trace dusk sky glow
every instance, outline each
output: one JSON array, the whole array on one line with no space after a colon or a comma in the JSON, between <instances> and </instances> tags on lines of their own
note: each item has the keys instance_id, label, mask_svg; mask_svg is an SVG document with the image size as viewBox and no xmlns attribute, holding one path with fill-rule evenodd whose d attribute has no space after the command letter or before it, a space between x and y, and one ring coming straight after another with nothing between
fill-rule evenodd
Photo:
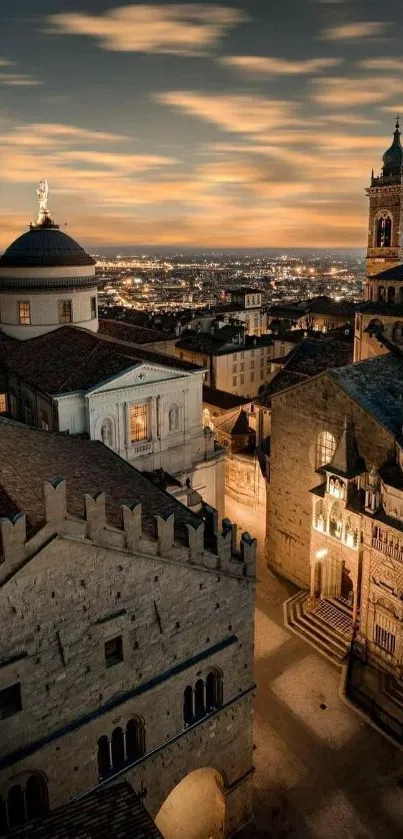
<instances>
[{"instance_id":1,"label":"dusk sky glow","mask_svg":"<svg viewBox=\"0 0 403 839\"><path fill-rule=\"evenodd\" d=\"M50 209L55 220L86 245L153 245L219 247L365 247L367 210L365 191L372 167L380 169L382 155L391 140L397 112L403 115L402 0L382 4L369 0L234 0L223 3L137 3L112 0L13 0L2 13L0 45L0 250L25 228L36 213L36 181L46 176L50 184Z\"/></svg>"}]
</instances>

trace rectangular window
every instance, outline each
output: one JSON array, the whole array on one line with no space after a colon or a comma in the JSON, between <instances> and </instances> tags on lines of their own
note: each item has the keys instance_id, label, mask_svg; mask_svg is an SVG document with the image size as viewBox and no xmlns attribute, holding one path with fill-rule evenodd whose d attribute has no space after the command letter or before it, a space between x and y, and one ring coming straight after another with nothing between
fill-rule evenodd
<instances>
[{"instance_id":1,"label":"rectangular window","mask_svg":"<svg viewBox=\"0 0 403 839\"><path fill-rule=\"evenodd\" d=\"M0 394L0 413L5 413L7 410L7 401L6 394L2 393L4 394Z\"/></svg>"},{"instance_id":2,"label":"rectangular window","mask_svg":"<svg viewBox=\"0 0 403 839\"><path fill-rule=\"evenodd\" d=\"M97 298L95 297L91 297L91 319L95 319L97 316Z\"/></svg>"},{"instance_id":3,"label":"rectangular window","mask_svg":"<svg viewBox=\"0 0 403 839\"><path fill-rule=\"evenodd\" d=\"M254 359L251 359L251 369L254 369L255 363Z\"/></svg>"},{"instance_id":4,"label":"rectangular window","mask_svg":"<svg viewBox=\"0 0 403 839\"><path fill-rule=\"evenodd\" d=\"M251 382L254 382L254 372L251 372L250 379Z\"/></svg>"},{"instance_id":5,"label":"rectangular window","mask_svg":"<svg viewBox=\"0 0 403 839\"><path fill-rule=\"evenodd\" d=\"M243 372L244 370L245 365L243 361L240 366L241 371Z\"/></svg>"},{"instance_id":6,"label":"rectangular window","mask_svg":"<svg viewBox=\"0 0 403 839\"><path fill-rule=\"evenodd\" d=\"M237 373L237 364L235 363L234 362L233 367L232 371L234 375L235 374Z\"/></svg>"},{"instance_id":7,"label":"rectangular window","mask_svg":"<svg viewBox=\"0 0 403 839\"><path fill-rule=\"evenodd\" d=\"M0 691L0 719L4 719L17 713L22 710L21 691L20 683L15 683L15 684Z\"/></svg>"},{"instance_id":8,"label":"rectangular window","mask_svg":"<svg viewBox=\"0 0 403 839\"><path fill-rule=\"evenodd\" d=\"M72 322L72 300L62 300L58 302L58 311L59 323L64 324Z\"/></svg>"},{"instance_id":9,"label":"rectangular window","mask_svg":"<svg viewBox=\"0 0 403 839\"><path fill-rule=\"evenodd\" d=\"M244 384L244 376L245 375L241 374L240 379L240 384Z\"/></svg>"},{"instance_id":10,"label":"rectangular window","mask_svg":"<svg viewBox=\"0 0 403 839\"><path fill-rule=\"evenodd\" d=\"M149 439L148 438L148 406L145 404L141 405L135 405L130 407L130 426L131 442L133 443Z\"/></svg>"},{"instance_id":11,"label":"rectangular window","mask_svg":"<svg viewBox=\"0 0 403 839\"><path fill-rule=\"evenodd\" d=\"M381 648L393 656L395 652L396 640L396 636L392 632L388 631L382 627L378 623L375 626L375 643Z\"/></svg>"},{"instance_id":12,"label":"rectangular window","mask_svg":"<svg viewBox=\"0 0 403 839\"><path fill-rule=\"evenodd\" d=\"M105 642L105 663L107 668L115 665L123 661L123 639L121 635Z\"/></svg>"},{"instance_id":13,"label":"rectangular window","mask_svg":"<svg viewBox=\"0 0 403 839\"><path fill-rule=\"evenodd\" d=\"M253 348L251 351L251 357L254 357L255 353L255 351Z\"/></svg>"},{"instance_id":14,"label":"rectangular window","mask_svg":"<svg viewBox=\"0 0 403 839\"><path fill-rule=\"evenodd\" d=\"M264 348L261 348L260 350L260 354L263 358L264 354Z\"/></svg>"},{"instance_id":15,"label":"rectangular window","mask_svg":"<svg viewBox=\"0 0 403 839\"><path fill-rule=\"evenodd\" d=\"M30 304L28 301L18 302L19 318L19 323L23 325L31 325L31 317Z\"/></svg>"},{"instance_id":16,"label":"rectangular window","mask_svg":"<svg viewBox=\"0 0 403 839\"><path fill-rule=\"evenodd\" d=\"M235 387L237 384L237 376L233 376L232 382L232 386Z\"/></svg>"}]
</instances>

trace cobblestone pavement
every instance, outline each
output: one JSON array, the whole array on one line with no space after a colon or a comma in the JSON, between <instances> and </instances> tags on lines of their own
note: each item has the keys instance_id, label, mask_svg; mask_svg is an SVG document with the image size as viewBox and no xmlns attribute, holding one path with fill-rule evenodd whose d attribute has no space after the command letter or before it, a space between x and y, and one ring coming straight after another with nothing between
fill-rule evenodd
<instances>
[{"instance_id":1,"label":"cobblestone pavement","mask_svg":"<svg viewBox=\"0 0 403 839\"><path fill-rule=\"evenodd\" d=\"M339 699L340 671L301 640L287 631L283 624L282 602L295 591L268 572L259 551L259 583L257 593L256 624L256 659L255 670L258 689L254 707L254 741L255 745L254 808L256 824L240 833L238 839L254 839L268 837L275 839L382 839L401 839L403 832L403 753L377 733Z\"/></svg>"}]
</instances>

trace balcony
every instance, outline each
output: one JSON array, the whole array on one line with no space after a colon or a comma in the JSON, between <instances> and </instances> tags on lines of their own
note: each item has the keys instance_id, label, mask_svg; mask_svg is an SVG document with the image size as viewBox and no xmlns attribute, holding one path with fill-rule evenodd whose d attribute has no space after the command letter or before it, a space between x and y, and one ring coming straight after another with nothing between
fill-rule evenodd
<instances>
[{"instance_id":1,"label":"balcony","mask_svg":"<svg viewBox=\"0 0 403 839\"><path fill-rule=\"evenodd\" d=\"M372 548L386 556L398 562L403 563L403 547L396 547L388 543L378 539L372 537Z\"/></svg>"}]
</instances>

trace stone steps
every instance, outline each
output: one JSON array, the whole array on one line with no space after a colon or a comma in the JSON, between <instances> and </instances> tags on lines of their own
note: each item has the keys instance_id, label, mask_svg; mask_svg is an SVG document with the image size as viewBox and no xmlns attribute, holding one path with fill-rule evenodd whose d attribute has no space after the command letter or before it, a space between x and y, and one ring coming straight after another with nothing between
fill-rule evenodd
<instances>
[{"instance_id":1,"label":"stone steps","mask_svg":"<svg viewBox=\"0 0 403 839\"><path fill-rule=\"evenodd\" d=\"M308 596L306 592L300 592L284 603L284 622L287 627L335 664L340 667L344 661L350 648L350 638L338 628L327 622L315 612L306 610Z\"/></svg>"}]
</instances>

